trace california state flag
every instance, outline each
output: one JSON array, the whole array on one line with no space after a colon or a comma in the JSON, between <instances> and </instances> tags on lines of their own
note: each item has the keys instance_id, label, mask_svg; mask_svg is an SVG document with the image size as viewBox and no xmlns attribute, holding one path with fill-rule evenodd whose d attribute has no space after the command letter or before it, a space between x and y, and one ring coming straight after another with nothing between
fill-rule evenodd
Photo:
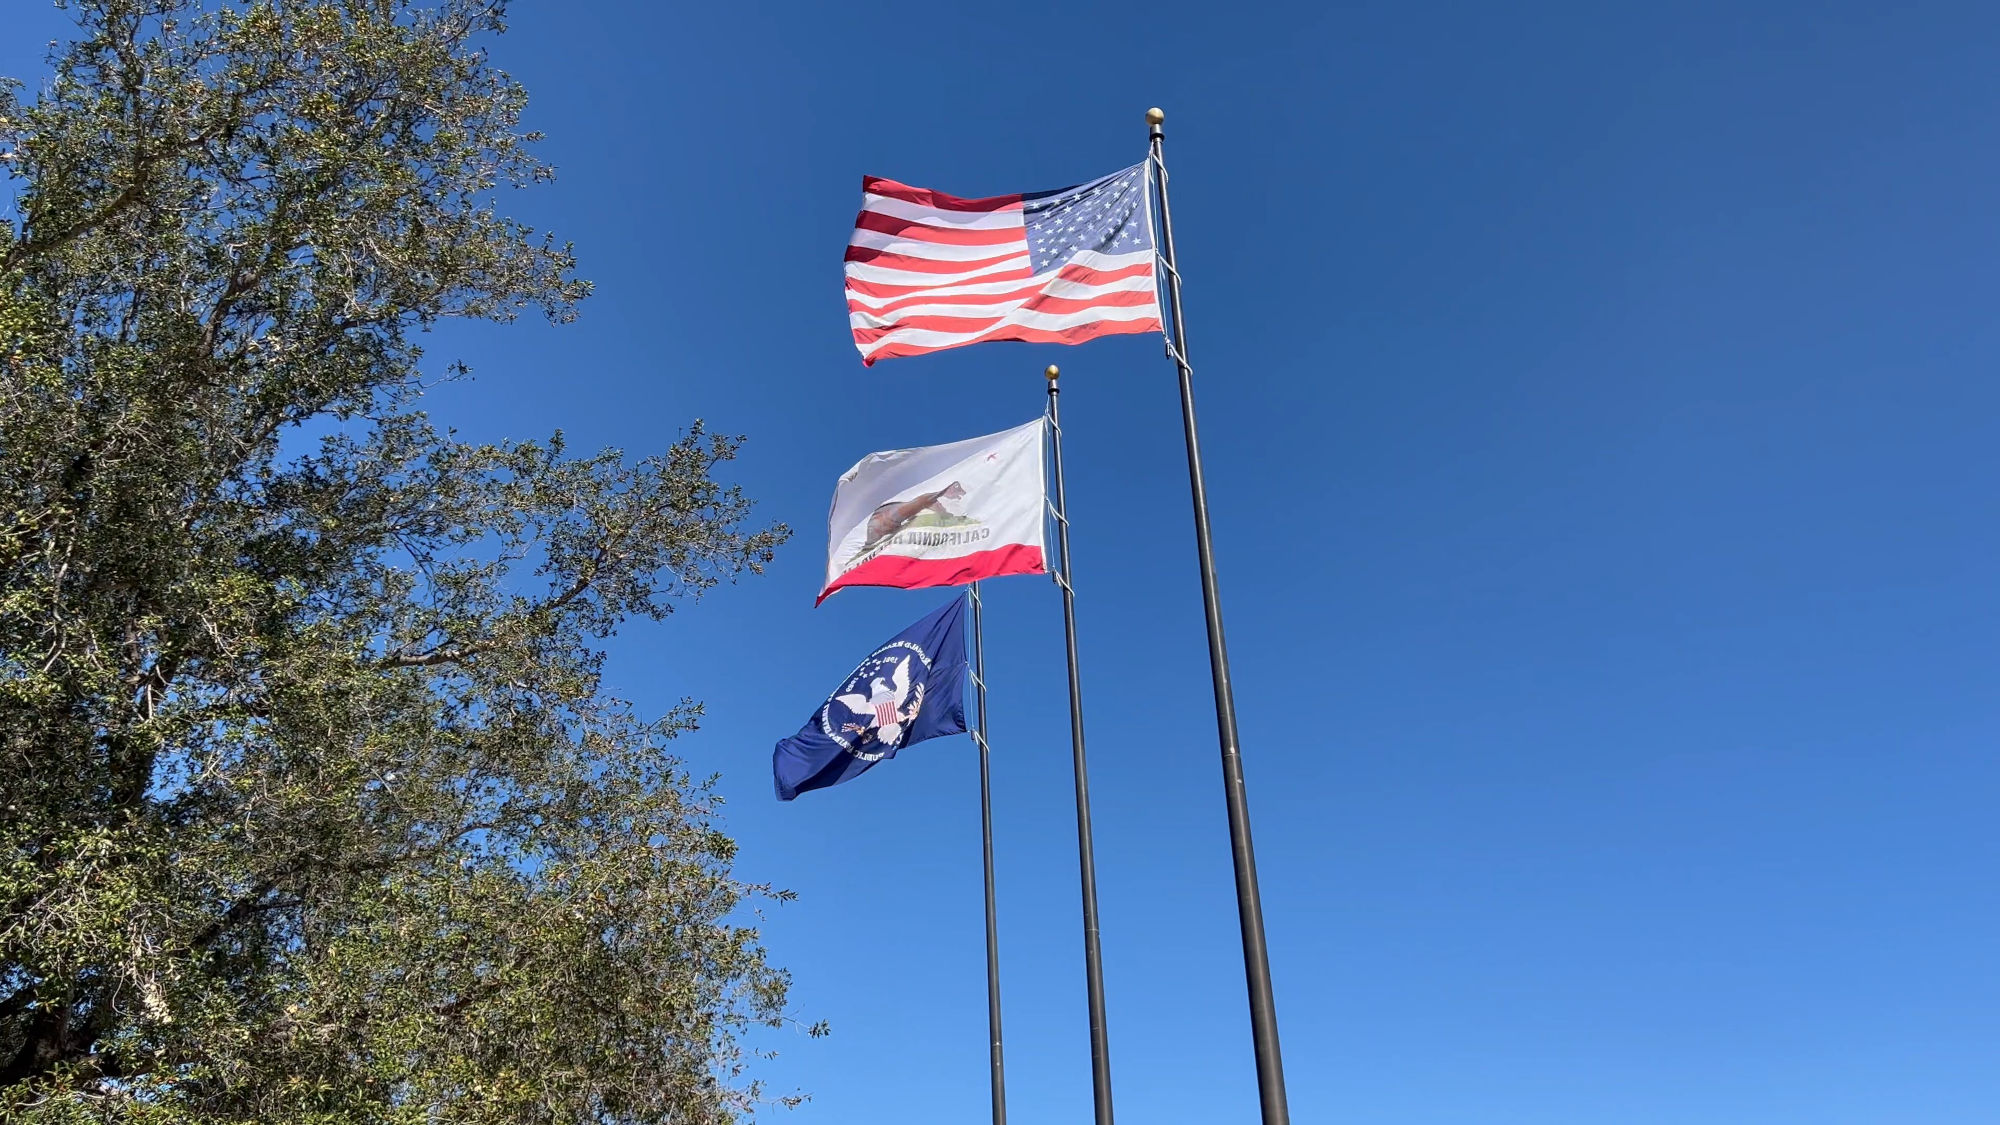
<instances>
[{"instance_id":1,"label":"california state flag","mask_svg":"<svg viewBox=\"0 0 2000 1125\"><path fill-rule=\"evenodd\" d=\"M818 601L847 586L927 587L965 584L994 576L1045 573L1043 442L1045 421L1039 420L995 434L943 445L872 453L844 474L836 488L829 518L829 553L826 585Z\"/></svg>"}]
</instances>

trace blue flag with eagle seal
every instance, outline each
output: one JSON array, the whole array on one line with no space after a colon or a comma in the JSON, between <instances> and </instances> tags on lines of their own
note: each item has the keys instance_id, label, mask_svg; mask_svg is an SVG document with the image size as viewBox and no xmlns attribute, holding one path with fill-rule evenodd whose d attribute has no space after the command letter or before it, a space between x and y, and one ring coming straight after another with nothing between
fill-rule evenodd
<instances>
[{"instance_id":1,"label":"blue flag with eagle seal","mask_svg":"<svg viewBox=\"0 0 2000 1125\"><path fill-rule=\"evenodd\" d=\"M966 732L963 698L967 660L964 631L965 599L962 595L895 635L862 661L797 734L776 743L773 759L775 788L779 800L790 801L800 793L848 781L917 741Z\"/></svg>"}]
</instances>

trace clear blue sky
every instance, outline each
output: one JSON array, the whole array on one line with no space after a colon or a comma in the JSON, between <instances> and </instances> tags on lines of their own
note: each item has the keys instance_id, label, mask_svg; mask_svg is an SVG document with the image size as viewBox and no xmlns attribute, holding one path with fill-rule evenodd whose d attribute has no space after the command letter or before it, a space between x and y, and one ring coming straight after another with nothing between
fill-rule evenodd
<instances>
[{"instance_id":1,"label":"clear blue sky","mask_svg":"<svg viewBox=\"0 0 2000 1125\"><path fill-rule=\"evenodd\" d=\"M862 369L846 335L839 266L864 171L971 196L1073 184L1141 159L1146 106L1164 106L1221 567L1295 1120L1419 1125L1985 1122L2000 1116L2000 684L1999 436L2000 14L1987 4L676 5L606 2L521 5L495 56L527 84L560 181L517 198L519 215L575 240L598 291L575 326L440 331L432 358L470 361L477 381L434 394L433 413L471 437L532 437L560 424L577 446L657 450L691 417L751 437L736 477L798 535L767 576L615 639L612 685L653 711L691 694L711 717L681 748L695 770L720 772L743 875L799 891L765 929L803 1018L831 1020L831 1039L782 1034L767 1079L814 1094L798 1125L930 1125L986 1119L985 1037L975 762L964 739L926 743L852 784L780 805L770 796L769 753L868 648L942 600L937 592L855 591L812 610L833 478L866 451L955 439L1025 421L1040 409L1040 367L1062 363L1117 1107L1127 1123L1252 1122L1254 1089L1172 372L1152 337L1061 348L993 345ZM990 633L1010 1105L1020 1122L1087 1121L1089 1096L1058 600L1044 580L994 582ZM4 71L23 74L59 20L29 0L6 2L28 22L0 40Z\"/></svg>"}]
</instances>

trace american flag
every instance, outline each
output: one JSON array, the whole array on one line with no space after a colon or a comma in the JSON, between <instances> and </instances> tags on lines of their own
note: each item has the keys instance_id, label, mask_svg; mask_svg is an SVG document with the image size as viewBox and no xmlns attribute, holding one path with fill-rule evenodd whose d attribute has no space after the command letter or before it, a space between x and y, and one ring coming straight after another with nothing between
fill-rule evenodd
<instances>
[{"instance_id":1,"label":"american flag","mask_svg":"<svg viewBox=\"0 0 2000 1125\"><path fill-rule=\"evenodd\" d=\"M864 201L846 252L846 293L853 337L865 363L996 340L1077 344L1100 336L1158 331L1161 327L1146 163L1142 163L1083 185L1049 192L966 199L877 177L864 177Z\"/></svg>"}]
</instances>

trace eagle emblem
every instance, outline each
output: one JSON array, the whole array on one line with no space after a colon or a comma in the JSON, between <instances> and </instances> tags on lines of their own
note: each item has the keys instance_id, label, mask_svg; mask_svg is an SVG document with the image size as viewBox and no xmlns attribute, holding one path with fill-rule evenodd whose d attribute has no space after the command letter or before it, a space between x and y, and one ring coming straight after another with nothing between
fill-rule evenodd
<instances>
[{"instance_id":1,"label":"eagle emblem","mask_svg":"<svg viewBox=\"0 0 2000 1125\"><path fill-rule=\"evenodd\" d=\"M828 699L820 714L820 728L854 756L864 761L875 761L891 755L902 746L923 706L927 684L911 674L913 661L920 662L927 672L929 657L909 642L894 642L877 653L856 670L842 690ZM843 719L835 711L846 712Z\"/></svg>"}]
</instances>

